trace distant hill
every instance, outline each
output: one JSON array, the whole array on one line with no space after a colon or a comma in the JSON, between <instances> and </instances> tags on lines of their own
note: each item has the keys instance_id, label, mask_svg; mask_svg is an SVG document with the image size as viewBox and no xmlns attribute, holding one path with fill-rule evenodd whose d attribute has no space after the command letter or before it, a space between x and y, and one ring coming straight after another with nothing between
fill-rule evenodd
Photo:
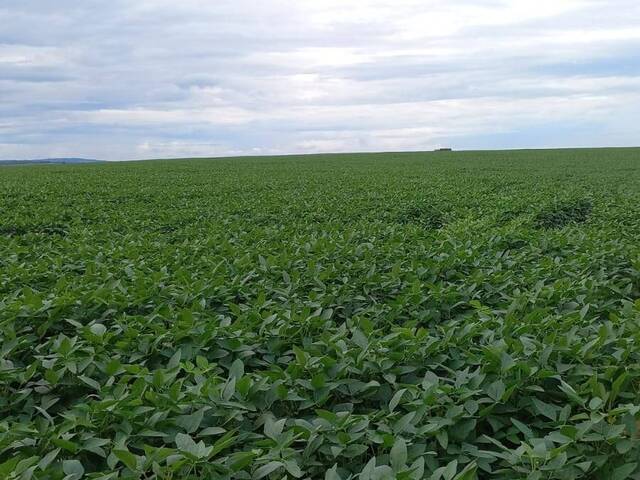
<instances>
[{"instance_id":1,"label":"distant hill","mask_svg":"<svg viewBox=\"0 0 640 480\"><path fill-rule=\"evenodd\" d=\"M45 159L15 160L0 160L0 165L8 165L31 164L74 164L89 163L93 163L104 162L101 160L90 159L80 158L47 158Z\"/></svg>"}]
</instances>

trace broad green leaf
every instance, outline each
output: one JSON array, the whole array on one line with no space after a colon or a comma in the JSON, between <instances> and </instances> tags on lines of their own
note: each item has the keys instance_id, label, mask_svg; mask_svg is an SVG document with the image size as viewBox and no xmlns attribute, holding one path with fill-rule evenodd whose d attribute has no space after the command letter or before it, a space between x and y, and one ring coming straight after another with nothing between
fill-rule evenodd
<instances>
[{"instance_id":1,"label":"broad green leaf","mask_svg":"<svg viewBox=\"0 0 640 480\"><path fill-rule=\"evenodd\" d=\"M77 480L81 478L84 474L85 470L81 462L77 460L64 460L62 463L62 467L65 474L69 476L69 480Z\"/></svg>"},{"instance_id":2,"label":"broad green leaf","mask_svg":"<svg viewBox=\"0 0 640 480\"><path fill-rule=\"evenodd\" d=\"M531 400L537 412L553 421L555 421L557 417L557 412L556 407L540 400L534 397Z\"/></svg>"},{"instance_id":3,"label":"broad green leaf","mask_svg":"<svg viewBox=\"0 0 640 480\"><path fill-rule=\"evenodd\" d=\"M240 359L236 359L232 364L229 371L229 376L237 381L244 375L244 364Z\"/></svg>"},{"instance_id":4,"label":"broad green leaf","mask_svg":"<svg viewBox=\"0 0 640 480\"><path fill-rule=\"evenodd\" d=\"M389 412L393 412L401 400L404 394L407 390L403 388L396 392L391 399L389 403Z\"/></svg>"},{"instance_id":5,"label":"broad green leaf","mask_svg":"<svg viewBox=\"0 0 640 480\"><path fill-rule=\"evenodd\" d=\"M338 474L337 469L337 464L334 464L333 467L332 467L325 472L325 477L324 475L325 480L341 480L341 476Z\"/></svg>"},{"instance_id":6,"label":"broad green leaf","mask_svg":"<svg viewBox=\"0 0 640 480\"><path fill-rule=\"evenodd\" d=\"M279 468L283 467L283 463L278 461L272 461L264 465L263 465L255 470L252 478L255 480L261 479L261 478L265 477Z\"/></svg>"},{"instance_id":7,"label":"broad green leaf","mask_svg":"<svg viewBox=\"0 0 640 480\"><path fill-rule=\"evenodd\" d=\"M137 459L135 455L126 450L114 449L113 451L114 455L126 465L130 470L137 471Z\"/></svg>"},{"instance_id":8,"label":"broad green leaf","mask_svg":"<svg viewBox=\"0 0 640 480\"><path fill-rule=\"evenodd\" d=\"M627 463L615 469L612 474L611 480L624 480L631 477L629 476L635 471L637 467L637 463Z\"/></svg>"},{"instance_id":9,"label":"broad green leaf","mask_svg":"<svg viewBox=\"0 0 640 480\"><path fill-rule=\"evenodd\" d=\"M504 384L502 380L498 380L490 384L487 388L487 393L491 399L497 402L501 401L506 389Z\"/></svg>"},{"instance_id":10,"label":"broad green leaf","mask_svg":"<svg viewBox=\"0 0 640 480\"><path fill-rule=\"evenodd\" d=\"M405 467L407 460L407 447L406 442L401 438L397 438L390 452L391 465L394 471L397 472L401 471Z\"/></svg>"}]
</instances>

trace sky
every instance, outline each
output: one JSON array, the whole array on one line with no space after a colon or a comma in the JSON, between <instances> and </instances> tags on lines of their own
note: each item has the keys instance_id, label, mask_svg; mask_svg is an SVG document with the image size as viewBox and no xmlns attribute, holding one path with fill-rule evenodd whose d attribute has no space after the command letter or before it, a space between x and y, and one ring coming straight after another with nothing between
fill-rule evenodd
<instances>
[{"instance_id":1,"label":"sky","mask_svg":"<svg viewBox=\"0 0 640 480\"><path fill-rule=\"evenodd\" d=\"M0 159L78 156L111 160L151 158L333 152L426 150L442 147L470 149L640 145L640 2L636 0L167 0L1 0L0 5Z\"/></svg>"}]
</instances>

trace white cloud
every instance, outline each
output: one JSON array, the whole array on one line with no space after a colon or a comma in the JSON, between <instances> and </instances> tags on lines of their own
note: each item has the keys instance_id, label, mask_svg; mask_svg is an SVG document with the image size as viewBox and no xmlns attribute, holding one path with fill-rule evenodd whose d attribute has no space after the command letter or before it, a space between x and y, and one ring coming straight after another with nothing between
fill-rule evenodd
<instances>
[{"instance_id":1,"label":"white cloud","mask_svg":"<svg viewBox=\"0 0 640 480\"><path fill-rule=\"evenodd\" d=\"M608 144L611 137L621 144L637 143L638 131L629 126L628 115L640 109L640 59L640 4L634 0L464 0L456 3L444 0L322 0L209 1L195 0L88 1L7 0L0 9L0 136L0 157L63 155L124 158L270 153L431 148L442 144L465 145L500 134L502 141L481 141L482 145L511 146L516 141L540 145L539 128L575 129L569 141L585 145Z\"/></svg>"}]
</instances>

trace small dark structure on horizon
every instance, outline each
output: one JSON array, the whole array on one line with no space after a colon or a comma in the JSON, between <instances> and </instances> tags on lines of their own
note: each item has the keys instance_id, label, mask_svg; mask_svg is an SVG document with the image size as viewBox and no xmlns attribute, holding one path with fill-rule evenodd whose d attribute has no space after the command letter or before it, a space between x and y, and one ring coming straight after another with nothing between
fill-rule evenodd
<instances>
[{"instance_id":1,"label":"small dark structure on horizon","mask_svg":"<svg viewBox=\"0 0 640 480\"><path fill-rule=\"evenodd\" d=\"M445 147L443 148L439 148L434 151L438 152L451 152L452 150L453 149L449 147Z\"/></svg>"}]
</instances>

